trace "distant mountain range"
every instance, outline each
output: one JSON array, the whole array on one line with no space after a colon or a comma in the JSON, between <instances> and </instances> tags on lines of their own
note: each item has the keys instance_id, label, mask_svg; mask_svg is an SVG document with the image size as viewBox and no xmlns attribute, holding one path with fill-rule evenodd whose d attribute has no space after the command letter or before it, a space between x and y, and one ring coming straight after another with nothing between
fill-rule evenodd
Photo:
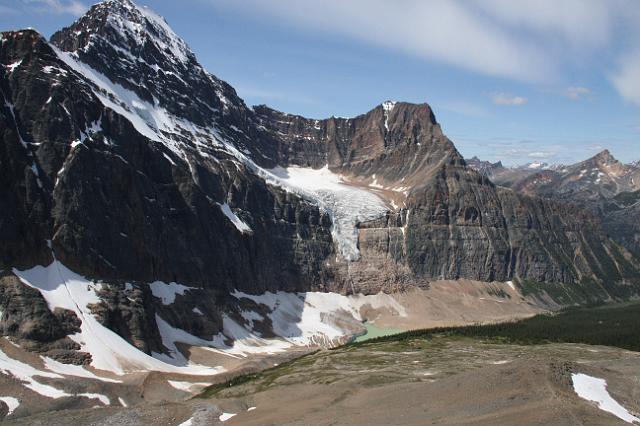
<instances>
[{"instance_id":1,"label":"distant mountain range","mask_svg":"<svg viewBox=\"0 0 640 426\"><path fill-rule=\"evenodd\" d=\"M496 184L511 188L521 193L572 203L596 213L601 219L606 231L616 240L636 254L640 253L640 161L624 164L614 158L607 149L591 158L573 165L542 165L534 164L508 168L499 163L489 163L475 157L467 161L470 166L491 178Z\"/></svg>"}]
</instances>

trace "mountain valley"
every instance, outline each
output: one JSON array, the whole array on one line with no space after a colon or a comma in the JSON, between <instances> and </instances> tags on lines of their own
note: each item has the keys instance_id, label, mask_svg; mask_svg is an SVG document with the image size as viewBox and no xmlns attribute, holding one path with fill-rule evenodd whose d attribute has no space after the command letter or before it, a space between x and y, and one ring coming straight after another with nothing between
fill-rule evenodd
<instances>
[{"instance_id":1,"label":"mountain valley","mask_svg":"<svg viewBox=\"0 0 640 426\"><path fill-rule=\"evenodd\" d=\"M33 29L2 32L0 40L0 136L0 415L9 424L215 424L324 424L327 414L338 423L467 424L511 424L518 418L546 424L609 424L616 419L580 399L571 386L571 371L611 379L613 398L638 415L637 353L617 348L565 342L524 346L447 336L398 343L373 340L360 346L348 344L373 328L398 331L502 322L558 312L575 305L629 302L640 297L640 168L618 162L608 151L574 166L509 168L477 159L465 160L444 132L429 104L385 101L357 117L313 119L278 111L265 105L247 106L230 85L208 72L162 16L129 0L105 0L47 40ZM213 392L219 384L260 373L260 381ZM457 393L472 395L470 400L454 398Z\"/></svg>"}]
</instances>

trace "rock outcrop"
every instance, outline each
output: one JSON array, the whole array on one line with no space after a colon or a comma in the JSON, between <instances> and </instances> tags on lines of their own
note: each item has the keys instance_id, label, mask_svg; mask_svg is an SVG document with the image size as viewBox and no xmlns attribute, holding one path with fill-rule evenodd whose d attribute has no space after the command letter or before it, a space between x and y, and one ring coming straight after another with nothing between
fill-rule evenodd
<instances>
[{"instance_id":1,"label":"rock outcrop","mask_svg":"<svg viewBox=\"0 0 640 426\"><path fill-rule=\"evenodd\" d=\"M81 322L74 312L58 308L51 311L40 292L21 283L17 277L5 272L0 272L0 310L2 314L0 320L0 333L4 336L10 336L13 341L30 350L63 362L78 364L88 363L91 359L89 354L79 352L80 348L79 344L66 337L79 331Z\"/></svg>"}]
</instances>

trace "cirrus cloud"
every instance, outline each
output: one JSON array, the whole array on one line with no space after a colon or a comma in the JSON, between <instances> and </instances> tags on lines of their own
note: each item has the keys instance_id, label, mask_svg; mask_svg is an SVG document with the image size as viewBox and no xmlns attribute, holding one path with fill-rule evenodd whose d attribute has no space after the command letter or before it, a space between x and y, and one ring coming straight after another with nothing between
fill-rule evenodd
<instances>
[{"instance_id":1,"label":"cirrus cloud","mask_svg":"<svg viewBox=\"0 0 640 426\"><path fill-rule=\"evenodd\" d=\"M75 16L81 16L87 11L88 7L82 2L78 0L22 0L31 10L42 13L63 14L69 14Z\"/></svg>"},{"instance_id":2,"label":"cirrus cloud","mask_svg":"<svg viewBox=\"0 0 640 426\"><path fill-rule=\"evenodd\" d=\"M565 96L570 99L578 101L586 98L590 99L592 93L591 90L585 87L576 86L568 87L565 92Z\"/></svg>"},{"instance_id":3,"label":"cirrus cloud","mask_svg":"<svg viewBox=\"0 0 640 426\"><path fill-rule=\"evenodd\" d=\"M527 98L504 93L495 93L491 95L493 103L497 105L508 106L520 106L525 104L528 102Z\"/></svg>"},{"instance_id":4,"label":"cirrus cloud","mask_svg":"<svg viewBox=\"0 0 640 426\"><path fill-rule=\"evenodd\" d=\"M305 31L318 31L337 34L389 49L492 76L506 77L522 81L538 81L555 73L553 64L548 59L548 50L533 41L513 33L507 28L496 24L495 19L478 12L478 6L472 2L453 0L402 0L398 2L383 0L327 0L319 2L291 0L248 0L240 2L233 0L216 0L215 3L263 18L267 16Z\"/></svg>"},{"instance_id":5,"label":"cirrus cloud","mask_svg":"<svg viewBox=\"0 0 640 426\"><path fill-rule=\"evenodd\" d=\"M624 99L635 104L640 105L640 48L638 51L624 57L620 60L618 70L610 76L611 81L618 92Z\"/></svg>"},{"instance_id":6,"label":"cirrus cloud","mask_svg":"<svg viewBox=\"0 0 640 426\"><path fill-rule=\"evenodd\" d=\"M552 82L573 59L593 56L609 46L619 28L634 28L635 17L640 16L640 3L632 0L524 0L520 1L504 0L348 0L301 1L295 0L207 0L216 5L235 9L262 19L269 18L309 32L322 32L344 36L381 47L406 53L432 61L443 63L481 74L531 82Z\"/></svg>"}]
</instances>

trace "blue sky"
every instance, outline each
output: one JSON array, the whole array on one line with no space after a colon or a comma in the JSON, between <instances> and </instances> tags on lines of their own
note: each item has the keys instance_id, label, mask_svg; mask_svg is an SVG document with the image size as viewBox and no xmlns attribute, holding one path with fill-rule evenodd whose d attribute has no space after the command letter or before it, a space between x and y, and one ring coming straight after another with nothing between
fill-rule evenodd
<instances>
[{"instance_id":1,"label":"blue sky","mask_svg":"<svg viewBox=\"0 0 640 426\"><path fill-rule=\"evenodd\" d=\"M607 147L622 161L640 160L640 2L635 0L348 0L141 0L138 4L147 5L164 16L179 36L185 39L208 70L232 84L249 105L264 103L281 110L316 118L360 115L387 99L430 103L444 130L464 155L515 164L538 161L569 163L583 160ZM0 29L34 27L48 37L57 29L69 24L91 4L81 0L0 0Z\"/></svg>"}]
</instances>

